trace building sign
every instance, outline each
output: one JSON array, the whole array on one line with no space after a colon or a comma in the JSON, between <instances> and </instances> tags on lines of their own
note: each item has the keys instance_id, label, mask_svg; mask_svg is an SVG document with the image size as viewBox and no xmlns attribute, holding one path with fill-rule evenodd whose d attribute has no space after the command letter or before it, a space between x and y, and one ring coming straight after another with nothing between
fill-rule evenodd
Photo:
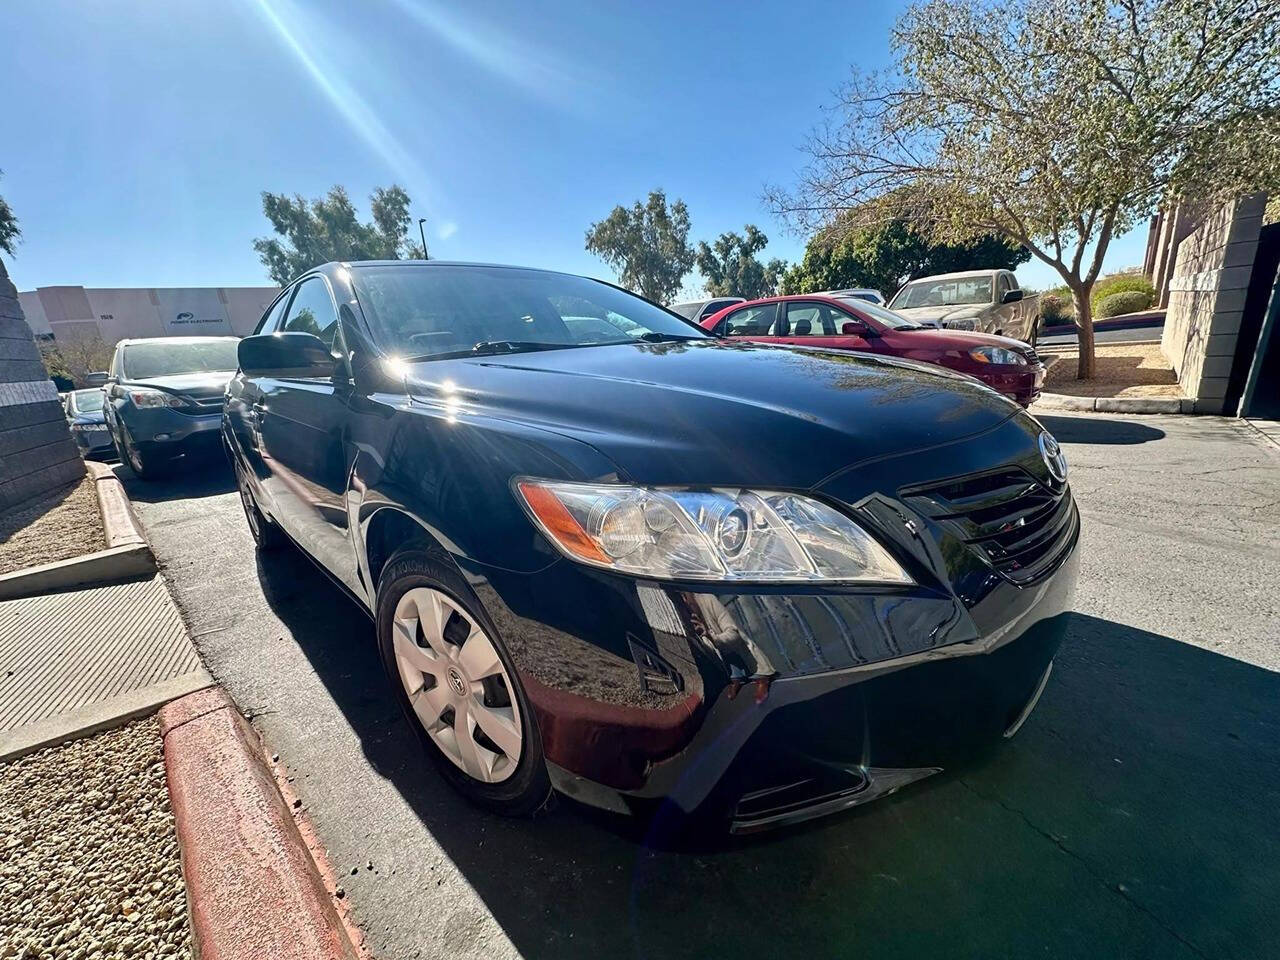
<instances>
[{"instance_id":1,"label":"building sign","mask_svg":"<svg viewBox=\"0 0 1280 960\"><path fill-rule=\"evenodd\" d=\"M230 335L232 331L225 307L214 289L156 289L154 292L159 313L167 335Z\"/></svg>"}]
</instances>

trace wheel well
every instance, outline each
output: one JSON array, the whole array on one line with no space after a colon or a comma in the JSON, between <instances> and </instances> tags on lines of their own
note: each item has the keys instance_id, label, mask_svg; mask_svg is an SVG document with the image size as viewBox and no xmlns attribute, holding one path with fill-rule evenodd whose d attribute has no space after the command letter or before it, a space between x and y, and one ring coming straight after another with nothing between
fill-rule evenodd
<instances>
[{"instance_id":1,"label":"wheel well","mask_svg":"<svg viewBox=\"0 0 1280 960\"><path fill-rule=\"evenodd\" d=\"M425 549L440 548L439 542L420 524L408 515L396 509L387 507L377 511L370 520L365 539L366 557L371 580L370 587L371 592L376 589L381 572L389 558L399 549L408 545L418 545Z\"/></svg>"}]
</instances>

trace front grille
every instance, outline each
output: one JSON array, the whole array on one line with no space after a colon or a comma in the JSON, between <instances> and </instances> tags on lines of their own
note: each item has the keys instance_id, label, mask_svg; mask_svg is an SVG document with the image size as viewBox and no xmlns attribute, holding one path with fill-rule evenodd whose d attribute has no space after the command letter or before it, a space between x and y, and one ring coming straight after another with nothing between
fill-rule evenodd
<instances>
[{"instance_id":1,"label":"front grille","mask_svg":"<svg viewBox=\"0 0 1280 960\"><path fill-rule=\"evenodd\" d=\"M1018 467L963 478L902 492L903 499L919 512L937 522L977 551L1001 574L1019 585L1031 583L1051 572L1070 547L1078 530L1078 514L1067 484L1046 485Z\"/></svg>"}]
</instances>

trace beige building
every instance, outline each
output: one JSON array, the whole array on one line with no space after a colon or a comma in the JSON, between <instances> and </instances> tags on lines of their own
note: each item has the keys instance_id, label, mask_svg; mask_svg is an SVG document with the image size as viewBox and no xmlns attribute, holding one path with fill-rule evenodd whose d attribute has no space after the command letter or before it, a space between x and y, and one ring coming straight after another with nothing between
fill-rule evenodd
<instances>
[{"instance_id":1,"label":"beige building","mask_svg":"<svg viewBox=\"0 0 1280 960\"><path fill-rule=\"evenodd\" d=\"M248 335L278 292L280 287L154 288L86 288L82 286L50 286L19 293L20 305L36 337L52 335L55 339L100 337L109 345L122 339L185 335Z\"/></svg>"}]
</instances>

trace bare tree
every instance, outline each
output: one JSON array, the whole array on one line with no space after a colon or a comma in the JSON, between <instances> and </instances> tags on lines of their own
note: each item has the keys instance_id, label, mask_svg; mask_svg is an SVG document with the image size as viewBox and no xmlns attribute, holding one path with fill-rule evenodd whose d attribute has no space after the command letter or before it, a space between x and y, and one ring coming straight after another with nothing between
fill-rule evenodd
<instances>
[{"instance_id":1,"label":"bare tree","mask_svg":"<svg viewBox=\"0 0 1280 960\"><path fill-rule=\"evenodd\" d=\"M55 337L54 347L66 370L73 379L78 387L84 387L87 373L105 370L111 361L113 346L106 343L98 332L67 332Z\"/></svg>"},{"instance_id":2,"label":"bare tree","mask_svg":"<svg viewBox=\"0 0 1280 960\"><path fill-rule=\"evenodd\" d=\"M765 188L773 210L801 230L829 226L843 218L858 227L900 215L939 239L956 241L991 232L1009 237L1056 270L1071 291L1080 341L1079 378L1094 374L1094 346L1090 296L1112 238L1140 224L1161 204L1180 196L1206 201L1272 187L1280 177L1280 0L933 0L910 7L891 33L896 70L879 74L858 73L842 90L830 119L806 144L810 160L794 189Z\"/></svg>"}]
</instances>

